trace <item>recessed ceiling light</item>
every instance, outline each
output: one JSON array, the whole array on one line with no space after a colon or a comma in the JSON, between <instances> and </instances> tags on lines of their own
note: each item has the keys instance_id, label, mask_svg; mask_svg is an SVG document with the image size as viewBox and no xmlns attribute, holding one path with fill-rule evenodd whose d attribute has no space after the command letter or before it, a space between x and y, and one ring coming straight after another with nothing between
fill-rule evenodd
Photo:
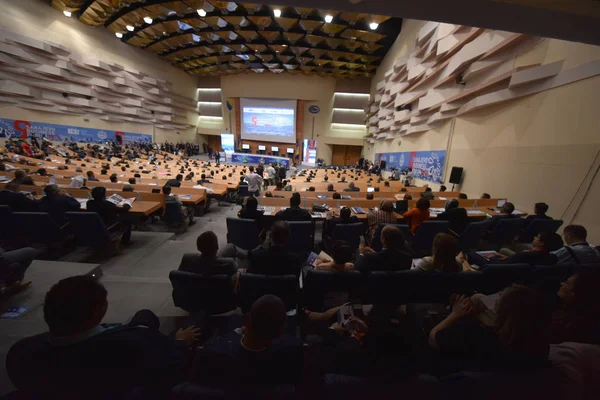
<instances>
[{"instance_id":1,"label":"recessed ceiling light","mask_svg":"<svg viewBox=\"0 0 600 400\"><path fill-rule=\"evenodd\" d=\"M148 24L151 24L153 21L154 20L150 17L144 17L144 21Z\"/></svg>"},{"instance_id":2,"label":"recessed ceiling light","mask_svg":"<svg viewBox=\"0 0 600 400\"><path fill-rule=\"evenodd\" d=\"M201 17L205 17L207 13L206 12L204 9L198 9L197 12Z\"/></svg>"},{"instance_id":3,"label":"recessed ceiling light","mask_svg":"<svg viewBox=\"0 0 600 400\"><path fill-rule=\"evenodd\" d=\"M70 11L64 10L63 13L66 17L71 17L72 13Z\"/></svg>"},{"instance_id":4,"label":"recessed ceiling light","mask_svg":"<svg viewBox=\"0 0 600 400\"><path fill-rule=\"evenodd\" d=\"M279 9L274 9L273 12L274 12L274 16L278 18L279 17L281 16L281 10Z\"/></svg>"},{"instance_id":5,"label":"recessed ceiling light","mask_svg":"<svg viewBox=\"0 0 600 400\"><path fill-rule=\"evenodd\" d=\"M115 33L116 37L121 38L123 37L123 34L119 32L117 32Z\"/></svg>"},{"instance_id":6,"label":"recessed ceiling light","mask_svg":"<svg viewBox=\"0 0 600 400\"><path fill-rule=\"evenodd\" d=\"M325 18L324 17L326 23L331 23L333 19L333 16L331 15L326 15Z\"/></svg>"},{"instance_id":7,"label":"recessed ceiling light","mask_svg":"<svg viewBox=\"0 0 600 400\"><path fill-rule=\"evenodd\" d=\"M369 26L371 30L376 30L378 27L378 23L374 22L371 22Z\"/></svg>"},{"instance_id":8,"label":"recessed ceiling light","mask_svg":"<svg viewBox=\"0 0 600 400\"><path fill-rule=\"evenodd\" d=\"M126 28L128 31L134 31L135 28L132 26L131 25L127 25Z\"/></svg>"}]
</instances>

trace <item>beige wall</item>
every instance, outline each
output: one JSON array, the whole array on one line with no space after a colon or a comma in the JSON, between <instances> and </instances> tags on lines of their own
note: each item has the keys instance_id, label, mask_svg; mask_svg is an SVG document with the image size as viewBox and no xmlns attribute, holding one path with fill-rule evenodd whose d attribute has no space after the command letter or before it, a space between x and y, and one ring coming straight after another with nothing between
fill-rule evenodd
<instances>
[{"instance_id":1,"label":"beige wall","mask_svg":"<svg viewBox=\"0 0 600 400\"><path fill-rule=\"evenodd\" d=\"M59 11L52 8L47 2L39 0L2 0L2 11L0 15L0 27L34 39L49 41L62 45L75 54L83 56L90 56L106 61L113 62L142 71L152 77L166 80L172 83L174 93L190 98L196 98L196 78L162 61L155 55L122 42L104 27L90 27L72 18L67 18ZM115 130L149 134L153 132L153 125L133 123L109 122L94 118L89 118L89 122L83 121L84 117L61 115L37 111L31 111L0 106L0 117L94 128ZM155 141L170 140L174 141L185 140L195 141L195 127L178 132L156 128ZM194 119L189 122L195 125L197 121Z\"/></svg>"},{"instance_id":2,"label":"beige wall","mask_svg":"<svg viewBox=\"0 0 600 400\"><path fill-rule=\"evenodd\" d=\"M506 197L520 209L531 213L534 202L544 201L550 205L549 215L564 219L566 223L580 223L588 229L591 242L600 243L600 217L596 211L600 196L600 178L594 177L597 170L596 158L600 156L600 114L598 110L600 87L600 76L466 114L454 119L454 129L447 155L446 179L452 166L460 166L465 168L462 190L472 198L488 191L492 196ZM600 47L543 38L515 60L515 67L535 62L544 63L565 59L563 70L600 57ZM376 152L387 152L447 149L452 123L452 119L438 129L385 141L379 141L365 148L365 155L372 160ZM414 46L414 38L423 21L404 21L402 32L372 82L372 91L396 58L407 54Z\"/></svg>"}]
</instances>

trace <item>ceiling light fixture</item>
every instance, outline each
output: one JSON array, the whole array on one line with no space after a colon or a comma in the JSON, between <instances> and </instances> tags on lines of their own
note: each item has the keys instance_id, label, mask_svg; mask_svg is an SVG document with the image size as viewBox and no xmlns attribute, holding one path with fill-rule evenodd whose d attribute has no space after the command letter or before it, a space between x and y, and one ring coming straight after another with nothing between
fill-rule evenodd
<instances>
[{"instance_id":1,"label":"ceiling light fixture","mask_svg":"<svg viewBox=\"0 0 600 400\"><path fill-rule=\"evenodd\" d=\"M135 28L132 26L131 25L127 25L126 28L128 31L134 31Z\"/></svg>"},{"instance_id":2,"label":"ceiling light fixture","mask_svg":"<svg viewBox=\"0 0 600 400\"><path fill-rule=\"evenodd\" d=\"M333 19L333 16L331 15L326 15L324 19L326 23L331 23Z\"/></svg>"},{"instance_id":3,"label":"ceiling light fixture","mask_svg":"<svg viewBox=\"0 0 600 400\"><path fill-rule=\"evenodd\" d=\"M121 38L123 37L123 34L119 32L117 32L115 33L116 37Z\"/></svg>"},{"instance_id":4,"label":"ceiling light fixture","mask_svg":"<svg viewBox=\"0 0 600 400\"><path fill-rule=\"evenodd\" d=\"M72 13L70 11L64 10L63 13L66 17L71 17Z\"/></svg>"},{"instance_id":5,"label":"ceiling light fixture","mask_svg":"<svg viewBox=\"0 0 600 400\"><path fill-rule=\"evenodd\" d=\"M378 27L378 23L374 22L371 22L369 26L371 30L376 30Z\"/></svg>"},{"instance_id":6,"label":"ceiling light fixture","mask_svg":"<svg viewBox=\"0 0 600 400\"><path fill-rule=\"evenodd\" d=\"M281 16L281 10L279 9L274 9L273 12L274 12L274 16L278 18L279 17Z\"/></svg>"},{"instance_id":7,"label":"ceiling light fixture","mask_svg":"<svg viewBox=\"0 0 600 400\"><path fill-rule=\"evenodd\" d=\"M198 9L197 12L200 16L201 17L205 17L207 14L205 10L203 9Z\"/></svg>"},{"instance_id":8,"label":"ceiling light fixture","mask_svg":"<svg viewBox=\"0 0 600 400\"><path fill-rule=\"evenodd\" d=\"M152 18L147 16L147 17L142 18L144 19L144 20L147 24L151 24L153 21L153 19Z\"/></svg>"}]
</instances>

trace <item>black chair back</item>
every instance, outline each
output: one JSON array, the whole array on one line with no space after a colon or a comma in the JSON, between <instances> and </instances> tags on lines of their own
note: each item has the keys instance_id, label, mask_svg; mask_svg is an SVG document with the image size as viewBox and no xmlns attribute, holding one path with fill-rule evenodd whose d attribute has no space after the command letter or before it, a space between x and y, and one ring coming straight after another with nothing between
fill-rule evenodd
<instances>
[{"instance_id":1,"label":"black chair back","mask_svg":"<svg viewBox=\"0 0 600 400\"><path fill-rule=\"evenodd\" d=\"M512 243L515 239L520 234L524 224L524 220L520 218L506 218L499 221L493 229L490 235L490 242L495 244L496 249L500 249L504 244L508 244Z\"/></svg>"},{"instance_id":2,"label":"black chair back","mask_svg":"<svg viewBox=\"0 0 600 400\"><path fill-rule=\"evenodd\" d=\"M490 264L482 269L484 280L481 290L482 293L489 294L495 293L513 284L527 284L531 278L534 266L526 264Z\"/></svg>"},{"instance_id":3,"label":"black chair back","mask_svg":"<svg viewBox=\"0 0 600 400\"><path fill-rule=\"evenodd\" d=\"M179 307L189 312L198 312L203 311L212 315L224 313L233 310L237 308L236 298L233 289L231 276L223 275L218 275L206 276L199 274L175 270L170 272L169 276L173 289L172 295L175 306Z\"/></svg>"},{"instance_id":4,"label":"black chair back","mask_svg":"<svg viewBox=\"0 0 600 400\"><path fill-rule=\"evenodd\" d=\"M68 234L55 223L48 213L40 212L18 212L13 214L14 222L20 232L24 234L30 241L35 243L50 244L60 242L67 238Z\"/></svg>"},{"instance_id":5,"label":"black chair back","mask_svg":"<svg viewBox=\"0 0 600 400\"><path fill-rule=\"evenodd\" d=\"M0 224L0 240L11 240L15 238L15 234L17 230L14 224L13 212L10 207L5 205L0 205L0 221L2 221Z\"/></svg>"},{"instance_id":6,"label":"black chair back","mask_svg":"<svg viewBox=\"0 0 600 400\"><path fill-rule=\"evenodd\" d=\"M408 225L398 224L380 224L377 229L374 235L371 239L370 247L377 252L381 251L382 249L381 232L386 225L392 225L398 228L402 233L405 238L410 237L410 228Z\"/></svg>"},{"instance_id":7,"label":"black chair back","mask_svg":"<svg viewBox=\"0 0 600 400\"><path fill-rule=\"evenodd\" d=\"M347 293L350 299L356 299L362 297L363 281L360 271L335 272L315 269L310 269L307 273L304 279L303 292L303 296L306 306L310 310L317 311L323 309L324 299L329 293Z\"/></svg>"},{"instance_id":8,"label":"black chair back","mask_svg":"<svg viewBox=\"0 0 600 400\"><path fill-rule=\"evenodd\" d=\"M525 227L520 237L519 241L526 243L531 243L536 235L543 232L555 233L563 224L563 220L541 219L538 218L533 220L529 225Z\"/></svg>"},{"instance_id":9,"label":"black chair back","mask_svg":"<svg viewBox=\"0 0 600 400\"><path fill-rule=\"evenodd\" d=\"M70 227L72 232L75 234L77 242L85 246L96 247L102 246L111 240L111 236L108 231L104 223L98 214L94 212L67 212L65 215L71 224ZM115 239L119 235L114 235Z\"/></svg>"},{"instance_id":10,"label":"black chair back","mask_svg":"<svg viewBox=\"0 0 600 400\"><path fill-rule=\"evenodd\" d=\"M336 224L332 234L332 241L344 241L348 242L353 249L358 249L360 242L360 238L364 233L365 229L363 223L359 223L347 224Z\"/></svg>"},{"instance_id":11,"label":"black chair back","mask_svg":"<svg viewBox=\"0 0 600 400\"><path fill-rule=\"evenodd\" d=\"M251 250L260 245L259 228L255 220L250 219L234 218L230 217L226 219L227 231L227 243L232 243L237 246L246 250Z\"/></svg>"},{"instance_id":12,"label":"black chair back","mask_svg":"<svg viewBox=\"0 0 600 400\"><path fill-rule=\"evenodd\" d=\"M314 247L314 223L311 221L289 221L290 231L290 236L288 240L287 248L291 252L302 254L306 254L312 251Z\"/></svg>"},{"instance_id":13,"label":"black chair back","mask_svg":"<svg viewBox=\"0 0 600 400\"><path fill-rule=\"evenodd\" d=\"M418 227L413 240L413 245L418 254L423 255L431 255L432 247L435 236L439 233L446 233L449 228L449 222L445 221L425 221Z\"/></svg>"},{"instance_id":14,"label":"black chair back","mask_svg":"<svg viewBox=\"0 0 600 400\"><path fill-rule=\"evenodd\" d=\"M239 288L239 305L244 313L249 311L256 300L265 295L269 294L277 296L284 302L287 310L295 309L298 303L298 278L294 275L266 275L246 273L240 275Z\"/></svg>"},{"instance_id":15,"label":"black chair back","mask_svg":"<svg viewBox=\"0 0 600 400\"><path fill-rule=\"evenodd\" d=\"M473 222L469 223L461 234L459 238L460 250L464 252L477 249L481 239L484 230L485 220L480 222Z\"/></svg>"}]
</instances>

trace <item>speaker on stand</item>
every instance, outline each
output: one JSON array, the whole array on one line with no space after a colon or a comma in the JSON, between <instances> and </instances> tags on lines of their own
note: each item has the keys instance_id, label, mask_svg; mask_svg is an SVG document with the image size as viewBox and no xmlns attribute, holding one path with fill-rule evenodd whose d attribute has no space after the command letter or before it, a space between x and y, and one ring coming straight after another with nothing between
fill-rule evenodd
<instances>
[{"instance_id":1,"label":"speaker on stand","mask_svg":"<svg viewBox=\"0 0 600 400\"><path fill-rule=\"evenodd\" d=\"M451 173L450 175L449 182L453 184L452 189L453 192L454 190L454 185L457 184L461 184L463 172L463 168L461 167L452 167Z\"/></svg>"}]
</instances>

